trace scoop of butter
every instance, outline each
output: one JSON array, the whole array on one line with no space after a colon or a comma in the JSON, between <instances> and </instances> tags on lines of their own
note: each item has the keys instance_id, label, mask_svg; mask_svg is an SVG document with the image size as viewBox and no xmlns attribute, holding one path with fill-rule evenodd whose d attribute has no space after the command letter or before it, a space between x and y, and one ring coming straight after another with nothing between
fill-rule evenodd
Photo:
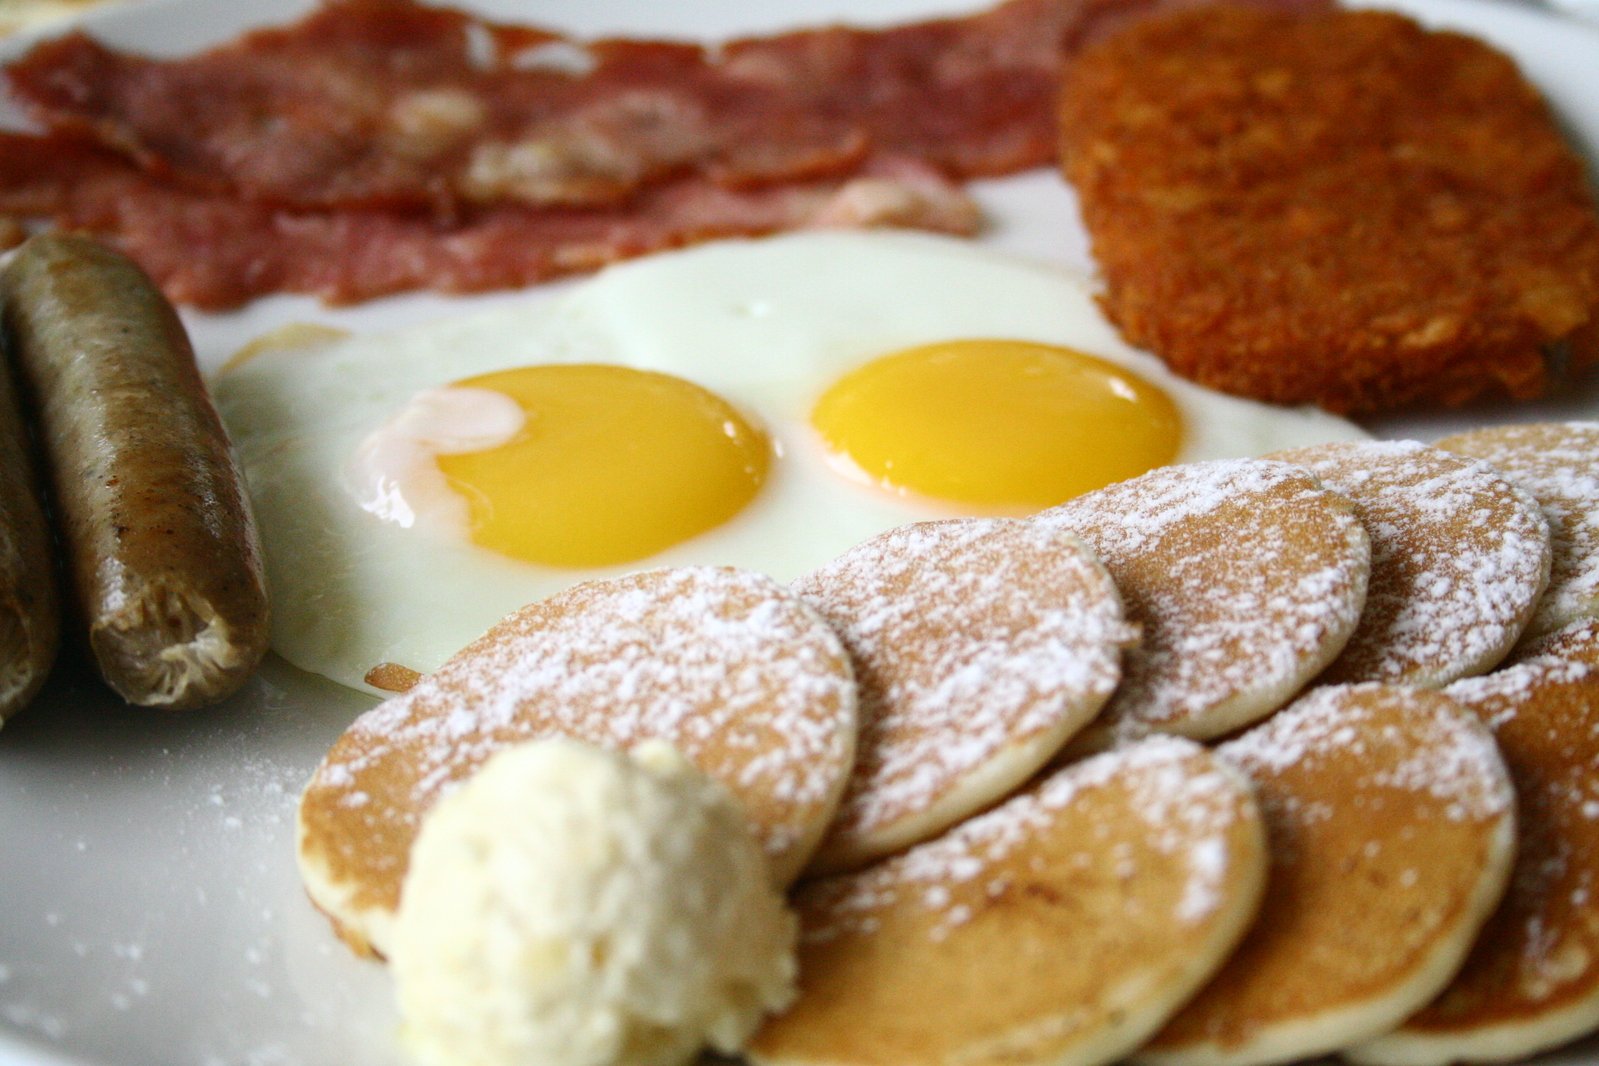
<instances>
[{"instance_id":1,"label":"scoop of butter","mask_svg":"<svg viewBox=\"0 0 1599 1066\"><path fill-rule=\"evenodd\" d=\"M786 1007L794 992L796 920L772 885L764 857L735 801L663 743L650 741L624 756L568 740L546 740L502 751L428 814L411 854L390 955L408 1047L429 1066L529 1066L665 1066L686 1061L707 1045L728 1053L742 1046L764 1013Z\"/></svg>"}]
</instances>

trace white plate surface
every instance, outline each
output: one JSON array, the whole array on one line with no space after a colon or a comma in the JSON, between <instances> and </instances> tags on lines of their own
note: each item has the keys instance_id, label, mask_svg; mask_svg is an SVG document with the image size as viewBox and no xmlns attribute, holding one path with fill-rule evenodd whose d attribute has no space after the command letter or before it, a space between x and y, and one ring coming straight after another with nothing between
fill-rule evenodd
<instances>
[{"instance_id":1,"label":"white plate surface","mask_svg":"<svg viewBox=\"0 0 1599 1066\"><path fill-rule=\"evenodd\" d=\"M300 891L292 855L293 807L298 791L331 741L371 700L271 660L240 696L207 714L169 717L121 708L71 665L61 670L37 705L0 731L0 1066L221 1066L382 1066L405 1063L383 968L356 959L338 943ZM665 5L653 0L479 0L472 5L498 17L518 17L578 32L714 37L841 19L874 23L971 8L969 0L705 0ZM1513 54L1550 98L1591 160L1599 160L1599 30L1491 0L1384 0L1431 23L1477 32ZM214 43L246 27L291 19L311 7L309 0L155 0L150 5L107 11L88 23L115 44L169 55ZM228 315L186 314L203 367L213 369L244 341L288 320L312 320L359 329L399 325L513 297L496 295L467 299L409 296L333 311L299 297L270 298ZM983 243L1026 256L1091 268L1071 193L1053 174L1040 171L976 187L994 222ZM1431 439L1473 423L1599 416L1599 379L1548 403L1373 422L1380 435ZM1545 1057L1548 1066L1599 1066L1599 1042ZM31 37L0 43L0 60L16 55ZM17 125L18 115L0 95L0 125Z\"/></svg>"}]
</instances>

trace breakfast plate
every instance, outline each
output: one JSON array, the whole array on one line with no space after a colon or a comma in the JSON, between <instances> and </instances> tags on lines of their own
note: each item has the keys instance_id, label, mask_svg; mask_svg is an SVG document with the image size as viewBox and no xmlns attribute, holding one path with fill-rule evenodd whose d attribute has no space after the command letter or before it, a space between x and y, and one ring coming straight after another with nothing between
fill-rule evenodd
<instances>
[{"instance_id":1,"label":"breakfast plate","mask_svg":"<svg viewBox=\"0 0 1599 1066\"><path fill-rule=\"evenodd\" d=\"M120 706L69 657L35 706L0 730L0 1031L0 1066L83 1066L118 1063L383 1066L404 1063L390 985L382 967L348 953L302 894L293 858L294 804L300 788L335 737L373 699L270 659L239 696L207 713L169 716ZM699 0L682 4L605 0L580 5L518 0L475 0L466 5L495 17L543 22L583 35L620 33L705 39L839 19L875 24L972 8L956 0ZM1512 54L1547 94L1573 138L1599 167L1599 30L1527 8L1480 0L1383 0L1433 25L1474 31ZM359 332L427 321L458 310L544 299L571 286L561 282L535 291L463 298L411 295L333 309L299 297L267 297L229 314L184 313L203 369L214 372L242 344L288 321L313 321ZM175 55L225 39L246 28L289 20L310 9L312 0L156 0L91 16L84 23L117 46ZM1071 190L1051 171L977 183L974 192L991 219L981 243L1016 256L1092 270ZM1364 426L1379 436L1433 439L1469 426L1506 421L1599 417L1599 375L1541 403L1369 420ZM1599 1041L1546 1056L1548 1064L1599 1066ZM0 60L17 56L38 34L0 42ZM21 115L0 96L0 126L21 124Z\"/></svg>"}]
</instances>

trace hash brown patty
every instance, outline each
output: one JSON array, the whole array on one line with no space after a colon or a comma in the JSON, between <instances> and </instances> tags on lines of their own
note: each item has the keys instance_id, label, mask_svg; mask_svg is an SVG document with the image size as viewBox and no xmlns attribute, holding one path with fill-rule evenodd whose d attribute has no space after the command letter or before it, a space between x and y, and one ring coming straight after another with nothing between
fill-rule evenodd
<instances>
[{"instance_id":1,"label":"hash brown patty","mask_svg":"<svg viewBox=\"0 0 1599 1066\"><path fill-rule=\"evenodd\" d=\"M1469 36L1425 30L1407 18L1385 12L1332 10L1295 14L1240 7L1204 7L1150 18L1085 51L1066 74L1062 97L1063 167L1080 194L1084 219L1106 281L1105 310L1131 342L1159 353L1179 373L1221 390L1281 403L1312 403L1337 412L1363 413L1427 404L1457 405L1487 395L1527 398L1544 392L1560 362L1572 370L1599 361L1599 223L1584 163L1564 141L1546 104L1509 58Z\"/></svg>"}]
</instances>

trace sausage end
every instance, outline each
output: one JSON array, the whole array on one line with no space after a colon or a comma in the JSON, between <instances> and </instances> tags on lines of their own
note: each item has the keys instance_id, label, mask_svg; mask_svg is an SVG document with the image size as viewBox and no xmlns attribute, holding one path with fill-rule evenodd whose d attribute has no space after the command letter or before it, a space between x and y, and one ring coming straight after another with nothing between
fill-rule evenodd
<instances>
[{"instance_id":1,"label":"sausage end","mask_svg":"<svg viewBox=\"0 0 1599 1066\"><path fill-rule=\"evenodd\" d=\"M268 648L264 597L258 610L242 612L247 621L243 625L227 618L210 603L168 586L156 585L126 599L120 611L102 613L88 635L95 658L105 681L127 701L140 706L185 710L213 704L236 692L253 672Z\"/></svg>"}]
</instances>

